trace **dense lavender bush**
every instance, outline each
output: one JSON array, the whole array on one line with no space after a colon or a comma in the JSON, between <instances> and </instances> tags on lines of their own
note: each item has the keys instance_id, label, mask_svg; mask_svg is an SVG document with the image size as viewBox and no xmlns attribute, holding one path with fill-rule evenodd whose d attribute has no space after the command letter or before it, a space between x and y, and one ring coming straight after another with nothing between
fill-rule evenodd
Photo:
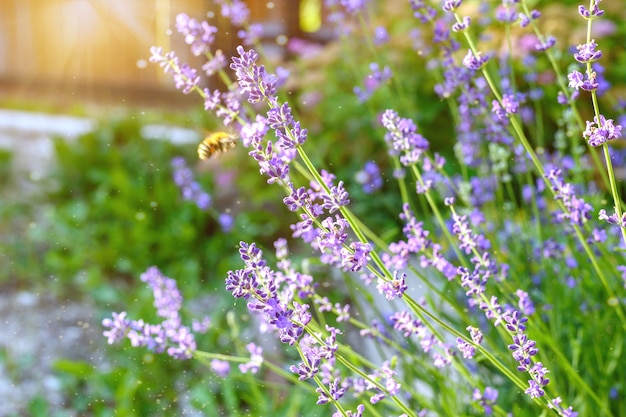
<instances>
[{"instance_id":1,"label":"dense lavender bush","mask_svg":"<svg viewBox=\"0 0 626 417\"><path fill-rule=\"evenodd\" d=\"M586 39L565 55L568 46L541 30L541 11L520 0L493 4L447 0L442 5L423 1L326 0L330 17L347 52L357 42L359 54L350 65L371 61L356 69L350 98L361 112L369 111L375 147L358 138L344 144L359 153L359 148L388 150L368 155L353 177L343 178L324 166L320 149L334 150L335 145L321 143L306 127L305 89L295 101L282 89L289 76L281 67L271 71L258 41L262 27L248 23L249 12L241 1L220 0L221 12L237 26L242 44L230 60L212 48L216 27L180 14L175 26L195 55L207 56L203 69L190 68L173 54L154 46L151 60L162 66L182 92L199 94L205 107L236 133L270 187L282 187L292 235L276 240L272 253L254 242L240 242L241 265L235 265L225 278L225 289L246 305L253 319L244 316L238 326L258 326L247 346L247 357L201 351L194 334L213 330L205 318L186 326L180 313L184 301L175 281L152 267L141 278L153 290L159 322L153 324L120 312L103 321L109 344L130 338L131 344L182 359L204 360L216 375L256 374L260 385L278 380L287 391L303 391L319 405L298 414L344 416L579 415L626 416L624 351L626 218L614 165L622 165L623 153L608 143L620 138L622 127L600 98L611 93L603 76L601 42L593 38L595 25L606 18L598 0L578 8L579 18L587 23ZM448 115L423 116L430 111L424 99L406 93L412 79L432 75L433 107L446 103ZM368 213L352 210L378 201L399 202L381 231L368 226ZM200 88L202 77L217 75L230 87L225 91ZM434 146L415 120L424 120L434 136L446 132L454 138ZM238 405L250 414L260 413L260 406L243 400ZM424 65L407 70L405 58L413 60L417 51ZM211 200L196 190L199 205ZM325 80L346 83L345 76ZM208 414L229 413L221 408ZM353 201L357 192L364 201Z\"/></svg>"}]
</instances>

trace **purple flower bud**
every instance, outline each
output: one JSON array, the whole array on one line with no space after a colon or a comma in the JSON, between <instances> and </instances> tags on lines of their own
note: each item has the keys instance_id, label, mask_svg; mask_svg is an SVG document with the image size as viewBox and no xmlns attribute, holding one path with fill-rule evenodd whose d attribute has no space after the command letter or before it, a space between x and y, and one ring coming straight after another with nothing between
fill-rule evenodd
<instances>
[{"instance_id":1,"label":"purple flower bud","mask_svg":"<svg viewBox=\"0 0 626 417\"><path fill-rule=\"evenodd\" d=\"M577 48L578 52L574 54L574 58L581 63L587 63L594 62L598 60L602 57L602 53L600 50L596 50L597 46L595 40L591 40L590 42L583 44L578 45Z\"/></svg>"},{"instance_id":2,"label":"purple flower bud","mask_svg":"<svg viewBox=\"0 0 626 417\"><path fill-rule=\"evenodd\" d=\"M453 12L457 9L459 8L462 3L462 0L445 0L442 6L442 9L447 12Z\"/></svg>"},{"instance_id":3,"label":"purple flower bud","mask_svg":"<svg viewBox=\"0 0 626 417\"><path fill-rule=\"evenodd\" d=\"M463 59L463 65L467 68L476 71L480 70L487 62L490 59L487 57L482 57L480 51L475 55L470 49L467 54Z\"/></svg>"}]
</instances>

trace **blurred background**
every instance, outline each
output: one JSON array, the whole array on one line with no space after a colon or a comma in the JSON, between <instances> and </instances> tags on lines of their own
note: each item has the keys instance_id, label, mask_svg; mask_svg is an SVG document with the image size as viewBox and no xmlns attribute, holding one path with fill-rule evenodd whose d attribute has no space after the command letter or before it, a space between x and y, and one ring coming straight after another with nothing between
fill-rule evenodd
<instances>
[{"instance_id":1,"label":"blurred background","mask_svg":"<svg viewBox=\"0 0 626 417\"><path fill-rule=\"evenodd\" d=\"M171 80L157 66L148 64L149 48L159 44L165 51L176 50L182 61L192 65L201 63L201 58L192 57L181 36L171 36L176 15L183 12L195 18L207 19L219 29L215 46L229 56L239 42L229 21L221 16L219 6L208 0L135 0L131 2L120 0L52 0L44 2L36 0L7 0L2 3L0 19L0 79L3 97L17 101L44 100L71 108L79 103L87 104L91 102L110 105L139 104L175 106L194 103L180 94L174 94ZM328 33L321 30L324 13L320 0L278 0L269 2L248 1L251 22L262 23L264 27L264 43L272 56L283 56L285 43L277 39L299 37L328 38Z\"/></svg>"},{"instance_id":2,"label":"blurred background","mask_svg":"<svg viewBox=\"0 0 626 417\"><path fill-rule=\"evenodd\" d=\"M241 213L241 185L249 191L263 181L252 164L241 164L246 152L198 165L194 150L206 131L217 128L217 121L203 111L201 98L175 90L170 76L148 61L153 44L175 52L181 60L199 69L204 60L193 56L174 26L176 15L181 12L219 27L215 47L230 56L239 42L231 23L220 15L220 7L207 0L3 0L0 8L0 306L0 416L193 415L194 405L226 402L215 390L207 371L194 364L180 364L148 353L106 346L101 320L113 311L127 310L136 318L154 318L151 294L138 278L152 264L179 281L179 286L195 307L189 317L212 315L214 326L229 329L223 320L232 306L223 295L223 281L227 270L238 264L236 247L241 238L271 240L282 226L266 213L272 200L281 203L271 192L246 197L246 213ZM305 38L327 42L331 32L322 30L322 0L280 0L265 2L249 1L250 21L264 24L264 50L274 63L287 58L286 39ZM213 202L208 209L185 200L173 180L173 158L182 158ZM214 335L201 342L206 348L225 352L224 341ZM169 377L173 368L186 370L178 379ZM245 232L233 238L229 233L234 227ZM204 388L182 397L195 386ZM203 86L218 88L209 79Z\"/></svg>"},{"instance_id":3,"label":"blurred background","mask_svg":"<svg viewBox=\"0 0 626 417\"><path fill-rule=\"evenodd\" d=\"M180 12L219 27L215 46L229 58L240 41L232 24L221 16L219 7L209 0L2 0L0 6L0 317L0 417L27 416L317 415L313 396L287 391L275 381L265 380L262 386L240 374L219 378L194 361L182 362L127 346L107 346L100 321L114 312L127 311L130 319L156 320L151 293L138 277L152 265L176 280L185 298L186 320L211 315L212 331L197 340L202 350L245 356L249 330L234 328L232 315L244 313L223 290L226 272L239 266L238 241L255 242L271 254L274 239L292 235L288 224L279 220L294 216L283 207L281 189L267 186L243 148L200 164L195 149L206 133L223 127L202 107L202 98L175 91L171 77L149 61L151 45L175 51L180 60L200 69L203 59L192 56L173 23ZM408 18L406 0L380 1L368 27L387 27L391 40L379 49L381 62L392 62L407 104L387 91L372 96L364 106L352 91L367 78L372 57L364 53L363 38L346 36L340 46L331 23L332 13L318 0L247 0L251 22L263 24L264 63L273 71L279 64L292 73L284 90L303 125L309 129L311 158L344 180L352 199L351 208L373 230L390 239L401 230L396 222L399 197L373 198L356 179L366 163L375 158L385 179L378 193L395 188L375 114L385 108L399 106L428 133L434 151L450 155L454 136L445 103L435 96L426 60L413 49L420 35L411 32L416 23ZM573 2L545 6L543 28L568 45L580 43L586 30ZM604 24L609 79L624 79L626 58L623 46L625 28L607 20ZM208 207L186 198L173 179L186 168L211 199ZM624 16L621 1L604 1L608 16ZM550 94L557 90L548 70L537 81ZM222 88L208 79L203 86ZM557 126L546 126L546 138Z\"/></svg>"}]
</instances>

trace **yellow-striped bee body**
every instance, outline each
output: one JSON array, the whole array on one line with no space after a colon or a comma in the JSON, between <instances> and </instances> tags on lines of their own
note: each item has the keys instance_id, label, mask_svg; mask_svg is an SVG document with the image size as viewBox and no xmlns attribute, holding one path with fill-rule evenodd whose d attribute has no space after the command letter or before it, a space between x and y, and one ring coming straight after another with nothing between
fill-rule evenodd
<instances>
[{"instance_id":1,"label":"yellow-striped bee body","mask_svg":"<svg viewBox=\"0 0 626 417\"><path fill-rule=\"evenodd\" d=\"M216 132L207 136L198 146L197 152L200 159L205 160L228 151L236 146L237 139L231 134L224 132Z\"/></svg>"}]
</instances>

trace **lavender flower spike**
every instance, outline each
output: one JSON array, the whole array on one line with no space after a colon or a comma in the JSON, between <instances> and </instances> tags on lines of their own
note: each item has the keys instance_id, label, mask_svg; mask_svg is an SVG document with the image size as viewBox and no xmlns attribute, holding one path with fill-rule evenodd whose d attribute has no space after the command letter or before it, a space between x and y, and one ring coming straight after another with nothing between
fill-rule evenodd
<instances>
[{"instance_id":1,"label":"lavender flower spike","mask_svg":"<svg viewBox=\"0 0 626 417\"><path fill-rule=\"evenodd\" d=\"M141 280L147 283L154 293L154 306L157 310L157 315L165 320L158 324L150 324L140 320L126 320L126 311L118 314L113 313L113 319L105 319L101 322L106 329L103 333L108 339L109 344L117 343L126 338L130 340L132 346L137 347L142 346L157 353L165 352L175 359L190 359L197 348L194 335L190 329L182 324L179 312L182 306L182 296L174 280L165 276L155 267L151 267L141 276Z\"/></svg>"},{"instance_id":2,"label":"lavender flower spike","mask_svg":"<svg viewBox=\"0 0 626 417\"><path fill-rule=\"evenodd\" d=\"M417 163L424 152L428 149L429 145L428 141L421 135L417 132L417 128L412 120L404 118L400 118L396 112L392 110L386 110L381 117L381 123L388 131L385 135L385 140L389 149L389 154L393 156L400 156L400 161L403 165L408 166Z\"/></svg>"}]
</instances>

